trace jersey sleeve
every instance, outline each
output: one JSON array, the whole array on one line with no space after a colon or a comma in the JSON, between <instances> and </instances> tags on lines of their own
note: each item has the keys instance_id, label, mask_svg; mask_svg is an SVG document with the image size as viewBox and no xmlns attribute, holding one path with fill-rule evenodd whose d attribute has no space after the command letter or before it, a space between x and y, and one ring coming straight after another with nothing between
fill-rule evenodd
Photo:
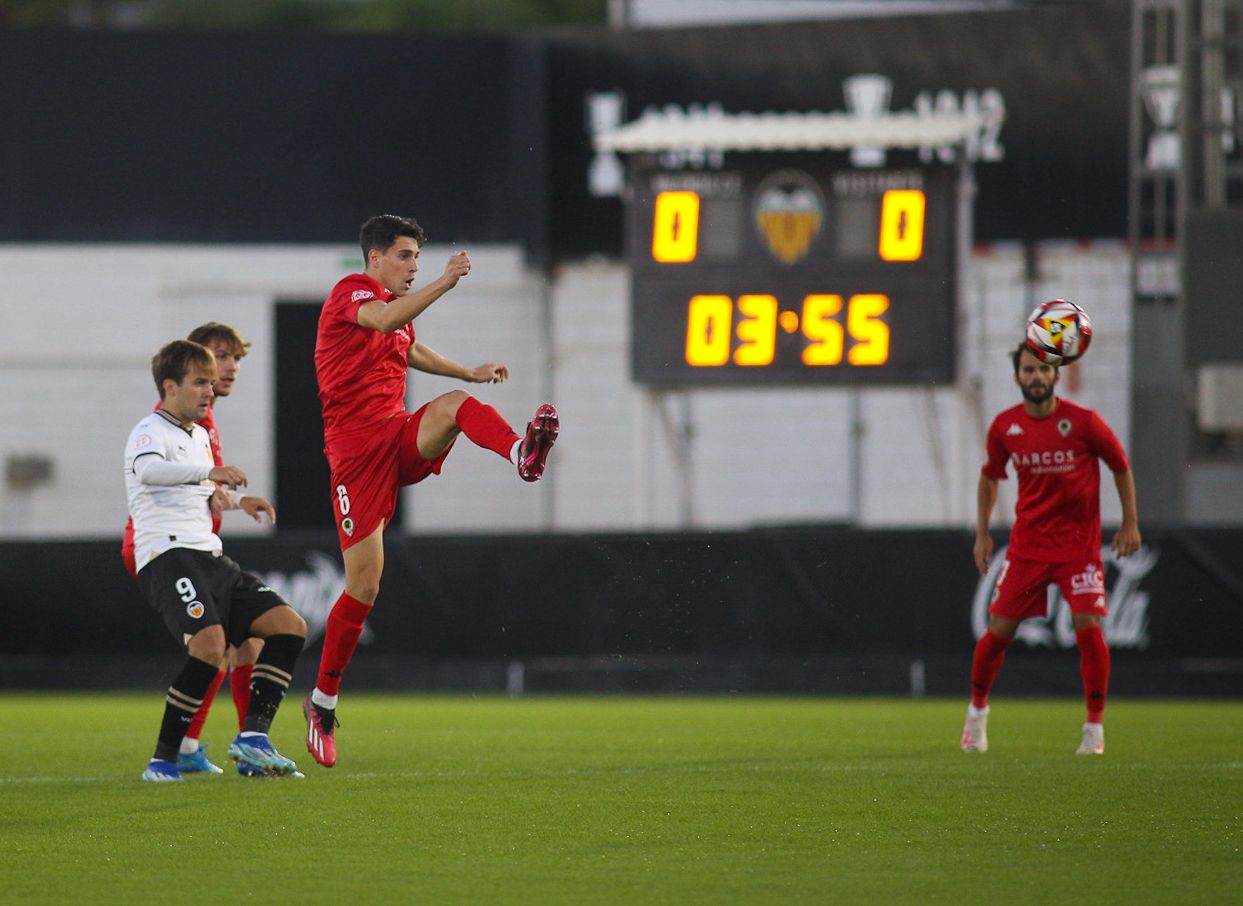
<instances>
[{"instance_id":1,"label":"jersey sleeve","mask_svg":"<svg viewBox=\"0 0 1243 906\"><path fill-rule=\"evenodd\" d=\"M167 462L162 457L146 456L134 460L133 470L140 482L147 485L166 486L175 486L185 484L197 484L207 479L211 470L209 466L193 463Z\"/></svg>"},{"instance_id":2,"label":"jersey sleeve","mask_svg":"<svg viewBox=\"0 0 1243 906\"><path fill-rule=\"evenodd\" d=\"M145 420L137 425L131 432L127 442L125 458L125 470L133 472L135 463L141 458L154 455L163 460L167 460L167 453L165 449L165 439L162 433L152 429L151 425Z\"/></svg>"},{"instance_id":3,"label":"jersey sleeve","mask_svg":"<svg viewBox=\"0 0 1243 906\"><path fill-rule=\"evenodd\" d=\"M986 460L981 470L982 475L997 480L1003 480L1007 478L1006 466L1010 456L1004 445L1002 433L998 421L994 420L988 431L986 439Z\"/></svg>"},{"instance_id":4,"label":"jersey sleeve","mask_svg":"<svg viewBox=\"0 0 1243 906\"><path fill-rule=\"evenodd\" d=\"M379 298L374 291L358 280L346 280L337 285L331 303L335 317L351 325L358 325L357 315L361 305Z\"/></svg>"},{"instance_id":5,"label":"jersey sleeve","mask_svg":"<svg viewBox=\"0 0 1243 906\"><path fill-rule=\"evenodd\" d=\"M1089 437L1094 452L1116 475L1129 471L1130 467L1128 458L1120 442L1108 425L1097 413L1093 412L1089 421Z\"/></svg>"}]
</instances>

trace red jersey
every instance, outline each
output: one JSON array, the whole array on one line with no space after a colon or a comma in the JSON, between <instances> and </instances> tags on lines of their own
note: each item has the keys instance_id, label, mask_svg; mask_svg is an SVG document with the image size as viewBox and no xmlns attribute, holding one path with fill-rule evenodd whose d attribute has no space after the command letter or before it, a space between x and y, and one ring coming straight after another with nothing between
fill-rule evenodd
<instances>
[{"instance_id":1,"label":"red jersey","mask_svg":"<svg viewBox=\"0 0 1243 906\"><path fill-rule=\"evenodd\" d=\"M196 422L207 431L214 465L218 467L224 465L221 449L219 433L214 418L214 412L213 407L209 405L205 416ZM219 527L219 516L212 530L218 533ZM156 409L162 408L157 404Z\"/></svg>"},{"instance_id":2,"label":"red jersey","mask_svg":"<svg viewBox=\"0 0 1243 906\"><path fill-rule=\"evenodd\" d=\"M387 303L396 297L375 280L364 274L352 274L338 282L324 303L318 323L315 360L326 437L336 433L359 429L404 412L408 351L415 341L414 325L410 322L389 334L359 325L356 318L362 304L377 299Z\"/></svg>"},{"instance_id":3,"label":"red jersey","mask_svg":"<svg viewBox=\"0 0 1243 906\"><path fill-rule=\"evenodd\" d=\"M1012 462L1018 475L1018 497L1015 522L1011 534L1008 558L1048 562L1097 561L1101 555L1099 459L1104 461L1114 473L1129 471L1128 459L1115 435L1095 411L1060 398L1052 414L1044 418L1032 418L1021 403L997 415L987 434L987 459L981 474L996 479L1006 479L1006 461Z\"/></svg>"}]
</instances>

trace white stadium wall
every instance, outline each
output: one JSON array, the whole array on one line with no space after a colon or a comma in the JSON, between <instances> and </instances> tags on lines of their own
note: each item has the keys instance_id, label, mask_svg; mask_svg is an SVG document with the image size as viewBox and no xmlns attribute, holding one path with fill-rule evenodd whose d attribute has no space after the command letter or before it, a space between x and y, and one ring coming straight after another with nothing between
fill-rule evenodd
<instances>
[{"instance_id":1,"label":"white stadium wall","mask_svg":"<svg viewBox=\"0 0 1243 906\"><path fill-rule=\"evenodd\" d=\"M947 388L710 390L652 395L629 382L628 276L623 265L605 262L561 266L549 280L525 268L518 248L472 248L473 273L417 321L420 340L461 362L504 361L513 373L507 384L472 389L522 428L537 403L551 398L562 413L563 431L546 480L526 486L494 455L461 441L440 476L407 491L406 528L419 533L574 531L738 527L765 523L854 522L866 526L971 526L984 429L994 413L1018 401L1006 353L1017 341L1026 312L1036 300L1065 296L1085 304L1096 327L1091 355L1063 377L1063 393L1099 410L1126 443L1129 438L1129 259L1121 243L1039 245L1035 281L1026 280L1021 248L1007 245L978 250L969 265L960 320L959 382ZM338 277L359 265L358 252L348 246L193 246L0 245L0 425L0 538L118 538L127 513L120 471L125 436L156 399L148 364L157 347L208 319L230 322L254 343L234 396L217 409L227 460L247 470L256 494L274 494L275 306L277 300L320 300ZM51 478L29 487L9 480L9 463L27 456L51 460ZM412 373L409 402L415 405L461 383ZM424 279L438 274L450 249L431 244L421 258ZM1104 481L1103 510L1107 523L1119 518L1111 481ZM226 527L230 534L269 532L239 516ZM999 513L1011 511L1014 490L1004 483Z\"/></svg>"}]
</instances>

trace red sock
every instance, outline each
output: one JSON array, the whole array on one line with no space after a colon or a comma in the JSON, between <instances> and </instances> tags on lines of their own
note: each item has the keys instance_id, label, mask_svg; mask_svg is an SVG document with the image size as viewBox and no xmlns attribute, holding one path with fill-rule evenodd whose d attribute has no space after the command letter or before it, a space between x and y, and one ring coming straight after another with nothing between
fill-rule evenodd
<instances>
[{"instance_id":1,"label":"red sock","mask_svg":"<svg viewBox=\"0 0 1243 906\"><path fill-rule=\"evenodd\" d=\"M197 740L199 737L214 698L225 676L224 671L218 671L217 675L211 682L204 696L202 703L196 712L184 736Z\"/></svg>"},{"instance_id":2,"label":"red sock","mask_svg":"<svg viewBox=\"0 0 1243 906\"><path fill-rule=\"evenodd\" d=\"M988 707L988 699L992 686L1005 658L1006 651L1012 640L996 634L987 629L985 633L979 640L974 653L971 677L972 693L972 704L978 708Z\"/></svg>"},{"instance_id":3,"label":"red sock","mask_svg":"<svg viewBox=\"0 0 1243 906\"><path fill-rule=\"evenodd\" d=\"M475 398L469 396L459 407L456 416L457 425L472 442L481 447L492 450L508 460L514 443L519 437L496 409L479 401Z\"/></svg>"},{"instance_id":4,"label":"red sock","mask_svg":"<svg viewBox=\"0 0 1243 906\"><path fill-rule=\"evenodd\" d=\"M1075 632L1080 652L1080 666L1087 709L1087 722L1100 724L1105 703L1111 662L1110 651L1104 639L1101 626L1087 626Z\"/></svg>"},{"instance_id":5,"label":"red sock","mask_svg":"<svg viewBox=\"0 0 1243 906\"><path fill-rule=\"evenodd\" d=\"M342 673L351 660L363 627L364 622L373 606L358 600L343 592L331 611L327 621L317 684L317 688L326 695L338 695Z\"/></svg>"},{"instance_id":6,"label":"red sock","mask_svg":"<svg viewBox=\"0 0 1243 906\"><path fill-rule=\"evenodd\" d=\"M243 728L250 701L250 683L253 665L237 665L231 668L229 676L230 680L230 690L238 716L239 730Z\"/></svg>"}]
</instances>

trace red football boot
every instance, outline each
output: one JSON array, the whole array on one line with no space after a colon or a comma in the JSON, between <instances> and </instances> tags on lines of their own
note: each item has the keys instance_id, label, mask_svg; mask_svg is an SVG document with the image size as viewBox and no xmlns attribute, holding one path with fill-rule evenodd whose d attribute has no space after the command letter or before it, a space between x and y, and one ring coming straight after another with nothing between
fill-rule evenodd
<instances>
[{"instance_id":1,"label":"red football boot","mask_svg":"<svg viewBox=\"0 0 1243 906\"><path fill-rule=\"evenodd\" d=\"M556 441L559 431L559 418L555 406L546 403L541 405L537 410L532 421L528 424L525 436L519 448L517 470L523 480L530 482L539 480L544 472L548 455Z\"/></svg>"},{"instance_id":2,"label":"red football boot","mask_svg":"<svg viewBox=\"0 0 1243 906\"><path fill-rule=\"evenodd\" d=\"M334 709L324 708L313 703L309 694L303 701L303 711L307 724L307 748L317 763L328 768L335 765L336 759L334 730L337 725Z\"/></svg>"}]
</instances>

